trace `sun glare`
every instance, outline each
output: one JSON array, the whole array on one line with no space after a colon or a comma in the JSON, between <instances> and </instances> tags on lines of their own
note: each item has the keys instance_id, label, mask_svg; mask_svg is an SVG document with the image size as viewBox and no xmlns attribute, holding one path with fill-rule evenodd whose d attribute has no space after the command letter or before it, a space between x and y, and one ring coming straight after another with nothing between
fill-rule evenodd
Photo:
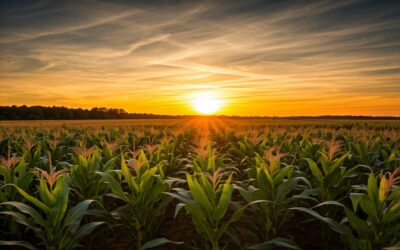
<instances>
[{"instance_id":1,"label":"sun glare","mask_svg":"<svg viewBox=\"0 0 400 250\"><path fill-rule=\"evenodd\" d=\"M205 114L211 114L216 113L220 109L222 105L222 101L221 100L216 94L217 93L209 92L198 92L200 93L196 93L193 95L192 104L194 108L198 113Z\"/></svg>"}]
</instances>

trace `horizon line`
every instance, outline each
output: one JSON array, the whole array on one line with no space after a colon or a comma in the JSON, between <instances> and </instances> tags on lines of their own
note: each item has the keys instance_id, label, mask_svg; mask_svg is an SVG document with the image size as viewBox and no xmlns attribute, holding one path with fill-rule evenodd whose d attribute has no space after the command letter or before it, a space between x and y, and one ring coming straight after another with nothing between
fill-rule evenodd
<instances>
[{"instance_id":1,"label":"horizon line","mask_svg":"<svg viewBox=\"0 0 400 250\"><path fill-rule=\"evenodd\" d=\"M105 108L111 110L123 110L126 114L131 115L140 115L159 116L163 116L166 120L166 116L172 118L198 117L215 117L238 118L299 118L382 118L387 119L389 118L400 119L400 115L366 115L362 114L352 115L333 115L329 114L309 115L293 115L283 116L261 115L250 115L246 116L240 115L215 114L203 115L205 114L163 114L157 113L135 112L129 112L121 108L100 107L84 108L81 107L77 108L76 107L60 106L52 105L54 106L34 105L0 105L0 108L9 107L24 107L30 108L34 107L49 108L65 108L75 110L81 109L82 110L89 111L96 108L99 109ZM111 119L125 119L123 118L108 118ZM127 119L135 119L133 118L124 118Z\"/></svg>"}]
</instances>

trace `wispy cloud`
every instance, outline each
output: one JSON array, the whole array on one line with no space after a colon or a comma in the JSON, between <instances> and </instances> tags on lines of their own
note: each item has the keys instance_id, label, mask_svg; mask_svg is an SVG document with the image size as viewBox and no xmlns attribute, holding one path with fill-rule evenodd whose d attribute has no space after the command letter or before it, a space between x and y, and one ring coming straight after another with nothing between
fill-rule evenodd
<instances>
[{"instance_id":1,"label":"wispy cloud","mask_svg":"<svg viewBox=\"0 0 400 250\"><path fill-rule=\"evenodd\" d=\"M71 1L60 3L41 1L32 6L2 5L0 23L0 82L1 95L0 105L19 104L41 104L91 107L96 106L122 107L130 111L165 113L191 113L188 100L191 92L208 89L219 92L227 105L222 112L230 114L279 115L316 114L351 114L400 115L400 8L398 4L389 2L337 1L319 1L303 3L287 2L265 3L261 1L177 2L144 4L128 3L121 1Z\"/></svg>"}]
</instances>

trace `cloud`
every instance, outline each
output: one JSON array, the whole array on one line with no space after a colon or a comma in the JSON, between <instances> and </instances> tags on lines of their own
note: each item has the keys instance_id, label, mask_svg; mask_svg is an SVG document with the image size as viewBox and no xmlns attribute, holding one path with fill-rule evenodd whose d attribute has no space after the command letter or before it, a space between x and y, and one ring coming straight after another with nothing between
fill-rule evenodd
<instances>
[{"instance_id":1,"label":"cloud","mask_svg":"<svg viewBox=\"0 0 400 250\"><path fill-rule=\"evenodd\" d=\"M121 107L133 111L164 113L191 113L186 99L191 93L199 90L210 89L220 92L227 104L223 112L231 114L248 114L249 110L255 115L344 113L400 115L396 107L400 107L400 41L399 37L400 21L399 8L389 2L366 3L361 1L319 1L303 3L251 1L202 2L156 1L146 4L128 3L124 1L83 1L58 3L44 1L31 6L12 6L1 8L0 27L0 54L3 59L0 64L0 87L5 87L10 93L7 98L2 98L1 104L54 102L78 106L105 106ZM58 97L50 100L42 95ZM98 102L93 105L93 95Z\"/></svg>"}]
</instances>

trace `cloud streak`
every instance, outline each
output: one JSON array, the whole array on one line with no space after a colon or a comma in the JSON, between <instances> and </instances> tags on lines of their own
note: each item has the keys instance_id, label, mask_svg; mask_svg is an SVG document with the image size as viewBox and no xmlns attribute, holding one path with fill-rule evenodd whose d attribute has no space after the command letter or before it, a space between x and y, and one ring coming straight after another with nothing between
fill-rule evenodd
<instances>
[{"instance_id":1,"label":"cloud streak","mask_svg":"<svg viewBox=\"0 0 400 250\"><path fill-rule=\"evenodd\" d=\"M133 112L148 112L174 114L192 113L188 99L192 93L201 90L216 90L227 104L222 113L245 115L304 115L339 114L400 115L400 12L398 3L388 1L368 3L357 1L319 1L303 3L289 2L264 3L260 1L185 2L181 3L173 1L148 4L128 4L123 1L69 1L63 4L44 1L32 6L4 4L1 8L0 27L0 82L1 94L0 105L21 104L60 105L90 107L94 106L121 107Z\"/></svg>"}]
</instances>

